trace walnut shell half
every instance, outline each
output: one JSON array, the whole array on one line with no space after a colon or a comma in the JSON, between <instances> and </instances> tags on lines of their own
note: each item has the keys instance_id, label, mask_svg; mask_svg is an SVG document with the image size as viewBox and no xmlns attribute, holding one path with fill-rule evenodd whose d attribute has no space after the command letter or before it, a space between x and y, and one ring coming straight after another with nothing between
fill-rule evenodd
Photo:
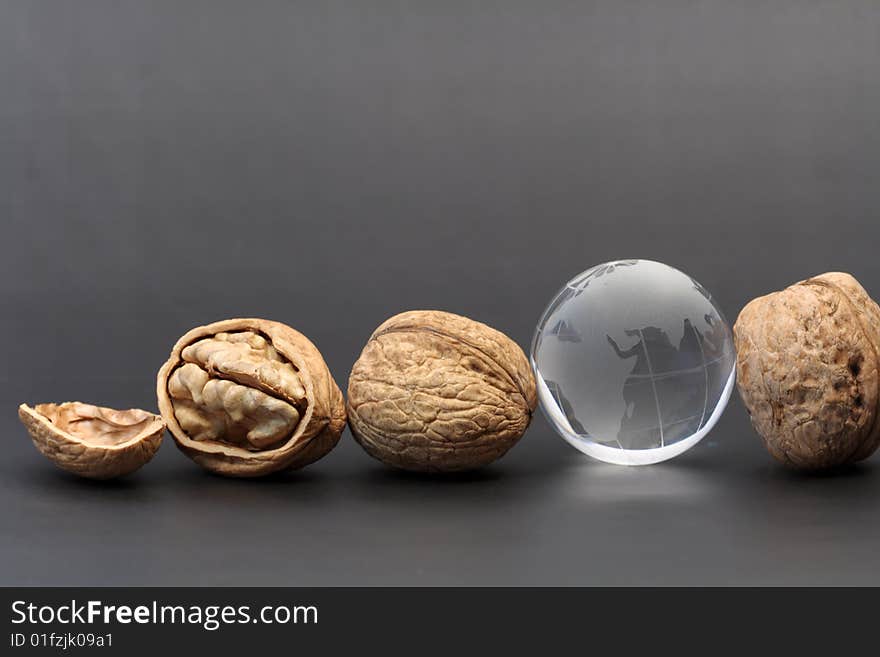
<instances>
[{"instance_id":1,"label":"walnut shell half","mask_svg":"<svg viewBox=\"0 0 880 657\"><path fill-rule=\"evenodd\" d=\"M454 314L437 311L410 311L391 317L375 330L353 367L349 380L347 408L353 435L368 453L386 464L406 470L430 472L459 471L481 467L499 458L519 440L529 425L537 400L535 380L523 351L509 337L486 325Z\"/></svg>"},{"instance_id":2,"label":"walnut shell half","mask_svg":"<svg viewBox=\"0 0 880 657\"><path fill-rule=\"evenodd\" d=\"M34 408L22 403L19 407L19 416L32 438L34 444L41 453L62 469L87 478L98 479L109 479L133 472L152 459L160 445L165 424L159 416L139 409L115 410L78 402L68 402L61 404L38 404Z\"/></svg>"},{"instance_id":3,"label":"walnut shell half","mask_svg":"<svg viewBox=\"0 0 880 657\"><path fill-rule=\"evenodd\" d=\"M880 348L880 308L853 277L844 273L826 273L752 301L742 310L734 327L734 337L737 351L738 387L755 429L761 435L768 450L777 460L791 467L813 470L829 468L861 460L873 453L880 444L878 352Z\"/></svg>"},{"instance_id":4,"label":"walnut shell half","mask_svg":"<svg viewBox=\"0 0 880 657\"><path fill-rule=\"evenodd\" d=\"M179 448L204 468L223 475L243 477L259 476L286 469L300 468L321 458L335 446L345 425L345 409L342 395L317 348L302 334L281 322L251 318L225 320L192 329L179 339L157 377L158 405Z\"/></svg>"}]
</instances>

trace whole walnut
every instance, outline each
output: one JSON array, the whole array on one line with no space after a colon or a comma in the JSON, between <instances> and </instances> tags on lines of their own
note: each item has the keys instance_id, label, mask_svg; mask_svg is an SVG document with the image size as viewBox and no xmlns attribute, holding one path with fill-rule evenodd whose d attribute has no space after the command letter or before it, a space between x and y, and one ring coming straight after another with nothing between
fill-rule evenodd
<instances>
[{"instance_id":1,"label":"whole walnut","mask_svg":"<svg viewBox=\"0 0 880 657\"><path fill-rule=\"evenodd\" d=\"M225 320L193 329L179 339L157 376L157 392L160 411L178 447L203 467L219 474L243 477L258 476L285 469L300 468L321 458L335 446L345 425L345 410L342 395L317 348L303 335L287 325L272 321L254 318Z\"/></svg>"},{"instance_id":2,"label":"whole walnut","mask_svg":"<svg viewBox=\"0 0 880 657\"><path fill-rule=\"evenodd\" d=\"M388 465L410 471L437 472L461 471L481 467L499 458L518 441L528 427L537 402L535 381L525 354L509 337L486 325L461 316L439 311L410 311L391 317L375 330L352 369L349 381L347 406L350 427L355 438L369 454Z\"/></svg>"},{"instance_id":3,"label":"whole walnut","mask_svg":"<svg viewBox=\"0 0 880 657\"><path fill-rule=\"evenodd\" d=\"M878 377L878 354L880 350L880 308L853 277L845 273L826 273L752 301L742 310L734 327L734 337L737 351L738 387L753 424L771 454L785 465L808 470L824 469L858 461L872 454L880 444Z\"/></svg>"}]
</instances>

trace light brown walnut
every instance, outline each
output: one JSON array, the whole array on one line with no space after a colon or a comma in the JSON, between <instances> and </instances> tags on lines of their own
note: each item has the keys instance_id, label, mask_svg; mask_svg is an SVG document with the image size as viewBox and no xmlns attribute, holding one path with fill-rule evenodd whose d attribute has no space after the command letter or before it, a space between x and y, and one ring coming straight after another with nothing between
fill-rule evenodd
<instances>
[{"instance_id":1,"label":"light brown walnut","mask_svg":"<svg viewBox=\"0 0 880 657\"><path fill-rule=\"evenodd\" d=\"M489 326L454 314L437 311L410 311L392 317L375 330L354 366L349 379L347 407L352 434L368 453L386 464L406 470L430 472L460 471L481 467L499 458L518 441L528 427L537 402L535 381L524 353L511 339Z\"/></svg>"},{"instance_id":2,"label":"light brown walnut","mask_svg":"<svg viewBox=\"0 0 880 657\"><path fill-rule=\"evenodd\" d=\"M157 388L160 409L178 446L195 461L211 471L230 476L258 476L281 470L303 467L322 457L335 446L345 425L345 410L342 395L318 350L304 335L281 323L259 319L231 319L192 329L178 341L158 375Z\"/></svg>"},{"instance_id":3,"label":"light brown walnut","mask_svg":"<svg viewBox=\"0 0 880 657\"><path fill-rule=\"evenodd\" d=\"M160 447L165 424L161 417L139 409L115 410L78 402L69 402L61 404L38 404L34 408L22 403L19 407L19 417L27 429L37 449L60 468L86 478L97 479L109 479L133 472L149 461Z\"/></svg>"},{"instance_id":4,"label":"light brown walnut","mask_svg":"<svg viewBox=\"0 0 880 657\"><path fill-rule=\"evenodd\" d=\"M880 308L853 277L844 273L826 273L752 301L742 310L734 327L738 370L738 387L755 429L761 435L768 450L778 461L795 468L813 470L825 469L862 460L873 453L880 444L880 397L878 393L880 338Z\"/></svg>"}]
</instances>

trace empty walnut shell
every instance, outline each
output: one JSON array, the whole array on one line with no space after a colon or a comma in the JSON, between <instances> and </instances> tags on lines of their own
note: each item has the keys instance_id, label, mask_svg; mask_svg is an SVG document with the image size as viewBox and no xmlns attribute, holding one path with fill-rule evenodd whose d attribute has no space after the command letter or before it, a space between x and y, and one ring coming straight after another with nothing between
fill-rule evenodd
<instances>
[{"instance_id":1,"label":"empty walnut shell","mask_svg":"<svg viewBox=\"0 0 880 657\"><path fill-rule=\"evenodd\" d=\"M460 471L483 466L499 458L518 441L528 427L537 402L535 381L524 353L511 339L489 326L454 314L437 311L410 311L391 317L375 330L352 369L348 389L349 424L356 439L370 455L391 466L412 471Z\"/></svg>"},{"instance_id":2,"label":"empty walnut shell","mask_svg":"<svg viewBox=\"0 0 880 657\"><path fill-rule=\"evenodd\" d=\"M878 354L880 350L880 308L853 277L844 273L826 273L752 301L742 310L734 327L734 336L737 350L738 387L755 429L762 437L769 452L782 463L800 469L819 470L858 461L872 454L880 444L878 377Z\"/></svg>"},{"instance_id":3,"label":"empty walnut shell","mask_svg":"<svg viewBox=\"0 0 880 657\"><path fill-rule=\"evenodd\" d=\"M38 404L34 408L22 403L19 407L19 416L32 438L34 444L41 453L61 468L75 474L92 479L109 479L133 472L149 461L160 447L165 424L161 417L139 409L115 410L78 402L68 402L61 404Z\"/></svg>"},{"instance_id":4,"label":"empty walnut shell","mask_svg":"<svg viewBox=\"0 0 880 657\"><path fill-rule=\"evenodd\" d=\"M204 468L223 475L245 477L259 476L286 469L300 468L322 457L335 446L345 425L345 410L342 395L317 348L304 336L286 324L260 319L229 319L193 329L180 338L157 376L157 391L160 410L179 448Z\"/></svg>"}]
</instances>

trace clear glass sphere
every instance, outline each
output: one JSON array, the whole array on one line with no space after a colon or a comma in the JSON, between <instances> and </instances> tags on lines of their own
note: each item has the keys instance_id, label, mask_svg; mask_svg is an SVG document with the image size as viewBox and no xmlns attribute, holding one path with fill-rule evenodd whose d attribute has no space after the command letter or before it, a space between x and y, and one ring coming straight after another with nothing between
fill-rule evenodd
<instances>
[{"instance_id":1,"label":"clear glass sphere","mask_svg":"<svg viewBox=\"0 0 880 657\"><path fill-rule=\"evenodd\" d=\"M735 354L730 327L707 291L696 281L671 266L647 260L623 260L598 265L573 278L556 295L539 321L532 345L531 360L536 376L541 406L556 430L577 449L604 462L629 465L653 464L677 456L699 442L716 423L728 401L735 381Z\"/></svg>"}]
</instances>

